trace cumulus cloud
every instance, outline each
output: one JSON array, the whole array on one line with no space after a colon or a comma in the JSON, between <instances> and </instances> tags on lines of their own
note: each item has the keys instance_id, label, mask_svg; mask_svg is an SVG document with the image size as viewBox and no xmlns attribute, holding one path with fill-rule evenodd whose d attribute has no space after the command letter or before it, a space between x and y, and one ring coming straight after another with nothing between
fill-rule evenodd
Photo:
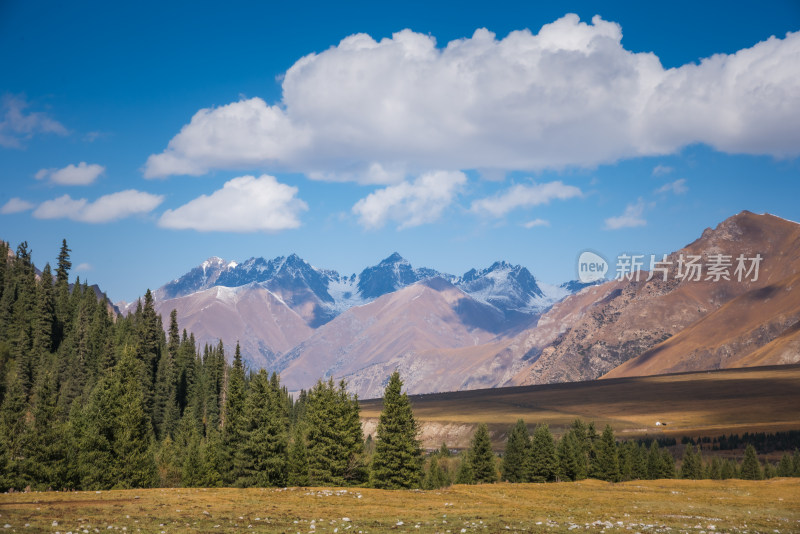
<instances>
[{"instance_id":1,"label":"cumulus cloud","mask_svg":"<svg viewBox=\"0 0 800 534\"><path fill-rule=\"evenodd\" d=\"M605 228L609 230L615 230L619 229L637 227L646 225L646 221L643 217L645 207L645 203L641 198L634 204L629 204L622 215L605 219Z\"/></svg>"},{"instance_id":2,"label":"cumulus cloud","mask_svg":"<svg viewBox=\"0 0 800 534\"><path fill-rule=\"evenodd\" d=\"M12 214L30 210L36 206L29 202L24 200L17 197L13 197L6 202L0 209L0 213L5 214Z\"/></svg>"},{"instance_id":3,"label":"cumulus cloud","mask_svg":"<svg viewBox=\"0 0 800 534\"><path fill-rule=\"evenodd\" d=\"M461 172L436 171L423 174L411 182L407 181L378 190L357 202L352 209L353 213L359 216L359 223L366 228L381 228L389 219L398 223L400 229L412 227L436 221L450 204L467 181L466 176Z\"/></svg>"},{"instance_id":4,"label":"cumulus cloud","mask_svg":"<svg viewBox=\"0 0 800 534\"><path fill-rule=\"evenodd\" d=\"M524 223L522 226L529 229L536 227L542 227L540 226L549 227L551 222L540 218L535 219Z\"/></svg>"},{"instance_id":5,"label":"cumulus cloud","mask_svg":"<svg viewBox=\"0 0 800 534\"><path fill-rule=\"evenodd\" d=\"M0 100L0 112L2 116L0 123L0 146L7 148L22 148L25 141L31 139L34 135L42 133L51 133L59 135L65 135L69 132L63 125L43 112L26 112L28 104L25 98L7 94Z\"/></svg>"},{"instance_id":6,"label":"cumulus cloud","mask_svg":"<svg viewBox=\"0 0 800 534\"><path fill-rule=\"evenodd\" d=\"M482 214L497 217L502 217L514 209L531 207L548 203L553 200L564 200L581 196L583 192L577 187L563 184L560 180L541 184L517 184L491 197L472 201L471 211Z\"/></svg>"},{"instance_id":7,"label":"cumulus cloud","mask_svg":"<svg viewBox=\"0 0 800 534\"><path fill-rule=\"evenodd\" d=\"M140 214L149 213L162 203L165 197L135 190L127 190L103 196L92 202L84 198L74 199L68 195L64 195L55 199L43 202L33 211L33 216L40 219L52 219L65 218L77 221L91 223L103 223L117 220Z\"/></svg>"},{"instance_id":8,"label":"cumulus cloud","mask_svg":"<svg viewBox=\"0 0 800 534\"><path fill-rule=\"evenodd\" d=\"M266 168L304 172L312 178L391 184L433 169L535 170L573 166L589 167L630 157L674 153L690 143L704 143L725 152L792 157L800 153L800 33L789 33L783 38L771 38L730 55L721 54L677 68L665 69L653 53L634 53L622 47L622 27L595 16L589 24L571 14L541 28L536 35L528 30L514 31L501 40L485 28L438 48L434 37L405 30L378 41L365 34L351 35L326 51L301 58L284 74L282 101L272 104L253 98L198 111L161 153L149 156L144 176L154 178L177 174L199 175L218 168Z\"/></svg>"},{"instance_id":9,"label":"cumulus cloud","mask_svg":"<svg viewBox=\"0 0 800 534\"><path fill-rule=\"evenodd\" d=\"M688 187L686 184L686 179L682 178L669 183L665 184L656 190L655 192L659 194L672 193L677 195L686 193L688 191Z\"/></svg>"},{"instance_id":10,"label":"cumulus cloud","mask_svg":"<svg viewBox=\"0 0 800 534\"><path fill-rule=\"evenodd\" d=\"M49 179L50 182L61 185L90 185L105 171L105 167L98 164L88 164L85 162L80 162L77 166L72 164L60 169L41 169L34 175L37 180Z\"/></svg>"},{"instance_id":11,"label":"cumulus cloud","mask_svg":"<svg viewBox=\"0 0 800 534\"><path fill-rule=\"evenodd\" d=\"M258 178L251 176L238 177L226 182L222 188L209 195L203 195L173 210L165 211L159 221L159 226L176 229L191 229L199 231L253 232L257 231L272 232L300 227L299 214L308 209L307 203L296 197L298 189L278 182L274 176L263 175Z\"/></svg>"}]
</instances>

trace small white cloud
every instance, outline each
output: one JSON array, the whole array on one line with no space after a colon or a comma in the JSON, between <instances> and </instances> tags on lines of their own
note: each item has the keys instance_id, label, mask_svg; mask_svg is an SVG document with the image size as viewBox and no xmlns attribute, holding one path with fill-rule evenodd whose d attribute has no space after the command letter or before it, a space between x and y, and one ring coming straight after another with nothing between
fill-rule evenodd
<instances>
[{"instance_id":1,"label":"small white cloud","mask_svg":"<svg viewBox=\"0 0 800 534\"><path fill-rule=\"evenodd\" d=\"M50 219L65 218L77 221L91 223L103 223L122 219L133 215L149 213L163 202L164 197L134 190L128 190L103 196L91 203L86 198L78 199L73 199L68 195L44 202L33 212L33 216L40 219Z\"/></svg>"},{"instance_id":2,"label":"small white cloud","mask_svg":"<svg viewBox=\"0 0 800 534\"><path fill-rule=\"evenodd\" d=\"M72 164L60 169L41 169L35 175L36 180L41 180L48 178L51 183L62 185L90 185L105 171L105 167L98 164L88 164L85 162L80 162L77 166Z\"/></svg>"},{"instance_id":3,"label":"small white cloud","mask_svg":"<svg viewBox=\"0 0 800 534\"><path fill-rule=\"evenodd\" d=\"M275 176L263 175L258 178L251 176L238 177L226 182L222 188L209 195L203 195L173 210L165 211L159 221L159 225L166 228L205 231L251 232L259 231L272 232L300 227L299 214L308 209L307 203L296 197L298 188L277 182Z\"/></svg>"},{"instance_id":4,"label":"small white cloud","mask_svg":"<svg viewBox=\"0 0 800 534\"><path fill-rule=\"evenodd\" d=\"M666 184L654 191L658 194L662 194L671 192L677 195L684 194L688 191L688 187L686 185L686 179L682 178Z\"/></svg>"},{"instance_id":5,"label":"small white cloud","mask_svg":"<svg viewBox=\"0 0 800 534\"><path fill-rule=\"evenodd\" d=\"M15 96L6 94L0 103L0 108L2 115L0 122L0 146L7 148L22 148L25 141L31 139L34 135L42 133L51 133L59 135L65 135L69 132L62 124L42 112L25 112L28 105L24 97Z\"/></svg>"},{"instance_id":6,"label":"small white cloud","mask_svg":"<svg viewBox=\"0 0 800 534\"><path fill-rule=\"evenodd\" d=\"M641 198L634 204L629 204L626 208L624 213L620 216L612 217L605 219L605 228L609 230L615 230L625 228L637 227L646 225L646 221L643 217L645 207L645 203Z\"/></svg>"},{"instance_id":7,"label":"small white cloud","mask_svg":"<svg viewBox=\"0 0 800 534\"><path fill-rule=\"evenodd\" d=\"M12 214L30 210L36 206L29 202L16 197L10 199L0 209L0 214Z\"/></svg>"},{"instance_id":8,"label":"small white cloud","mask_svg":"<svg viewBox=\"0 0 800 534\"><path fill-rule=\"evenodd\" d=\"M551 222L540 218L535 219L524 223L522 226L529 229L536 227L549 227Z\"/></svg>"},{"instance_id":9,"label":"small white cloud","mask_svg":"<svg viewBox=\"0 0 800 534\"><path fill-rule=\"evenodd\" d=\"M91 264L87 263L79 263L73 270L81 272L86 271L91 271L93 268Z\"/></svg>"},{"instance_id":10,"label":"small white cloud","mask_svg":"<svg viewBox=\"0 0 800 534\"><path fill-rule=\"evenodd\" d=\"M659 164L654 167L652 171L652 176L661 176L669 174L674 171L673 167L668 166Z\"/></svg>"},{"instance_id":11,"label":"small white cloud","mask_svg":"<svg viewBox=\"0 0 800 534\"><path fill-rule=\"evenodd\" d=\"M352 209L353 213L358 215L360 224L367 228L381 228L389 219L399 223L399 229L412 227L436 221L450 204L467 181L465 174L461 172L436 171L421 175L412 182L407 181L378 190L357 202Z\"/></svg>"},{"instance_id":12,"label":"small white cloud","mask_svg":"<svg viewBox=\"0 0 800 534\"><path fill-rule=\"evenodd\" d=\"M582 193L578 187L563 184L560 180L546 183L526 185L521 184L515 185L494 196L474 201L471 206L471 211L500 218L513 210L519 208L531 207L548 203L553 200L565 200L576 197L580 197Z\"/></svg>"}]
</instances>

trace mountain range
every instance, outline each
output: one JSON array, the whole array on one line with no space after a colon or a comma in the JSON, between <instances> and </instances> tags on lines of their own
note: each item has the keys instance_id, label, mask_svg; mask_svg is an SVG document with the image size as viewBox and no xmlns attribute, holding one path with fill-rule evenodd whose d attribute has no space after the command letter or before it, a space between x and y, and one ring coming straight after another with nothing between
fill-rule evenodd
<instances>
[{"instance_id":1,"label":"mountain range","mask_svg":"<svg viewBox=\"0 0 800 534\"><path fill-rule=\"evenodd\" d=\"M345 378L350 388L364 398L379 396L391 371L400 370L409 392L414 393L589 380L607 376L630 376L682 371L800 362L800 292L793 289L800 280L800 225L768 214L758 215L744 211L705 231L697 240L665 257L658 275L623 278L592 284L570 281L556 287L541 283L524 267L500 262L456 276L413 266L396 253L357 274L345 275L312 266L295 254L270 259L252 258L240 263L213 257L154 292L157 310L165 316L176 308L181 327L192 331L200 344L221 339L229 348L238 341L248 366L280 372L283 383L293 390L310 387L319 378ZM681 274L685 258L694 257L706 266L719 256L728 258L727 279ZM761 257L759 276L738 280L734 268L738 257Z\"/></svg>"}]
</instances>

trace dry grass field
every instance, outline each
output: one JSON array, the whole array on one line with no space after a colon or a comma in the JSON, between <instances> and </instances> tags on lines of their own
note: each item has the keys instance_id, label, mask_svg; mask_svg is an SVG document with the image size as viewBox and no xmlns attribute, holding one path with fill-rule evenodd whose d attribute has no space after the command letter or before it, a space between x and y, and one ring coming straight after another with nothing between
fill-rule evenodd
<instances>
[{"instance_id":1,"label":"dry grass field","mask_svg":"<svg viewBox=\"0 0 800 534\"><path fill-rule=\"evenodd\" d=\"M734 532L790 533L800 531L800 479L774 479L762 482L661 480L612 484L591 480L575 483L461 486L435 491L390 491L356 488L231 489L162 489L64 493L21 493L0 495L0 532L90 533L95 532L230 532L372 533L381 532L463 533L472 532L568 532L574 530L600 532L687 532L691 533Z\"/></svg>"},{"instance_id":2,"label":"dry grass field","mask_svg":"<svg viewBox=\"0 0 800 534\"><path fill-rule=\"evenodd\" d=\"M439 447L441 440L434 430L438 426L469 429L473 425L484 422L492 429L496 447L501 448L506 430L520 417L530 424L547 423L558 434L576 418L596 422L599 430L609 423L620 438L651 436L704 436L761 431L800 430L800 366L792 365L689 373L644 377L609 379L589 382L479 390L411 396L415 416L423 425L423 430L432 435L424 446ZM381 399L362 401L362 418L377 419L381 409ZM456 442L448 440L448 446L465 447L469 436L468 432ZM664 422L667 426L656 426L656 421Z\"/></svg>"}]
</instances>

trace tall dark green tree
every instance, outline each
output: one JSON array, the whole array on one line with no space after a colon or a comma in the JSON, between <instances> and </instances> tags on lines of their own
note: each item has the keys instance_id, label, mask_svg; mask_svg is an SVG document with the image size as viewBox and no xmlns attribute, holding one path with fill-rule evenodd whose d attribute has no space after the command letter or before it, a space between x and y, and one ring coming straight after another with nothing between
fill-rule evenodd
<instances>
[{"instance_id":1,"label":"tall dark green tree","mask_svg":"<svg viewBox=\"0 0 800 534\"><path fill-rule=\"evenodd\" d=\"M509 436L503 456L501 466L501 472L503 480L516 483L528 481L530 446L530 436L526 425L522 419L519 419L509 432Z\"/></svg>"},{"instance_id":2,"label":"tall dark green tree","mask_svg":"<svg viewBox=\"0 0 800 534\"><path fill-rule=\"evenodd\" d=\"M222 475L224 484L234 484L243 474L237 468L237 464L234 460L236 451L243 443L245 431L245 404L246 400L245 385L245 372L239 344L237 343L234 356L233 365L228 374L227 385L225 390L222 425L223 460L224 462Z\"/></svg>"},{"instance_id":3,"label":"tall dark green tree","mask_svg":"<svg viewBox=\"0 0 800 534\"><path fill-rule=\"evenodd\" d=\"M262 369L251 379L247 395L244 414L244 422L241 443L235 452L234 459L236 470L239 475L236 484L242 487L260 487L285 485L287 480L289 415L279 385L271 382L266 371Z\"/></svg>"},{"instance_id":4,"label":"tall dark green tree","mask_svg":"<svg viewBox=\"0 0 800 534\"><path fill-rule=\"evenodd\" d=\"M357 398L348 394L344 382L340 382L337 388L331 377L327 382L320 381L309 391L303 424L307 430L306 437L309 468L309 484L314 485L352 485L365 481L367 474L364 463L364 440L359 418L359 408Z\"/></svg>"},{"instance_id":5,"label":"tall dark green tree","mask_svg":"<svg viewBox=\"0 0 800 534\"><path fill-rule=\"evenodd\" d=\"M535 430L531 442L529 480L533 482L550 482L556 480L558 471L558 459L554 439L551 432L546 424L539 424Z\"/></svg>"},{"instance_id":6,"label":"tall dark green tree","mask_svg":"<svg viewBox=\"0 0 800 534\"><path fill-rule=\"evenodd\" d=\"M370 482L373 487L387 489L416 488L421 486L423 474L422 465L422 452L417 436L419 430L413 415L411 405L406 393L402 392L402 382L398 371L394 371L391 376L384 392L383 407L377 429L377 440L371 468Z\"/></svg>"},{"instance_id":7,"label":"tall dark green tree","mask_svg":"<svg viewBox=\"0 0 800 534\"><path fill-rule=\"evenodd\" d=\"M473 477L474 483L492 483L497 481L497 474L495 456L492 450L490 438L487 425L483 423L478 426L476 433L472 439L468 456Z\"/></svg>"},{"instance_id":8,"label":"tall dark green tree","mask_svg":"<svg viewBox=\"0 0 800 534\"><path fill-rule=\"evenodd\" d=\"M755 449L752 444L748 444L746 448L740 471L740 478L747 480L762 480L762 473L761 466L757 457Z\"/></svg>"},{"instance_id":9,"label":"tall dark green tree","mask_svg":"<svg viewBox=\"0 0 800 534\"><path fill-rule=\"evenodd\" d=\"M607 424L600 438L595 445L595 460L592 466L592 476L597 479L612 482L618 482L620 479L620 474L619 461L616 442L612 428Z\"/></svg>"},{"instance_id":10,"label":"tall dark green tree","mask_svg":"<svg viewBox=\"0 0 800 534\"><path fill-rule=\"evenodd\" d=\"M685 448L681 468L681 478L697 480L703 478L703 471L702 458L698 449L696 452L694 445L688 443Z\"/></svg>"},{"instance_id":11,"label":"tall dark green tree","mask_svg":"<svg viewBox=\"0 0 800 534\"><path fill-rule=\"evenodd\" d=\"M66 239L63 239L60 251L57 258L56 281L57 284L64 284L68 283L69 272L72 266L70 259L70 255L71 249L68 248Z\"/></svg>"},{"instance_id":12,"label":"tall dark green tree","mask_svg":"<svg viewBox=\"0 0 800 534\"><path fill-rule=\"evenodd\" d=\"M309 485L309 473L308 454L304 434L301 425L295 424L293 431L292 442L289 449L288 472L288 485L303 487Z\"/></svg>"},{"instance_id":13,"label":"tall dark green tree","mask_svg":"<svg viewBox=\"0 0 800 534\"><path fill-rule=\"evenodd\" d=\"M450 479L440 465L438 455L433 455L430 460L423 484L424 489L432 490L441 488L450 485Z\"/></svg>"}]
</instances>

